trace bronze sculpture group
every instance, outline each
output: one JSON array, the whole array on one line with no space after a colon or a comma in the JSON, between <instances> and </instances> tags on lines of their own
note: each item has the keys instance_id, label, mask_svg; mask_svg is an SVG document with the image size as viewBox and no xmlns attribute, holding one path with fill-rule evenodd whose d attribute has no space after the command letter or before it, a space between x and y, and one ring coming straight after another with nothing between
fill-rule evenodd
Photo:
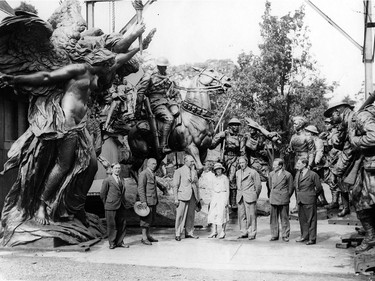
<instances>
[{"instance_id":1,"label":"bronze sculpture group","mask_svg":"<svg viewBox=\"0 0 375 281\"><path fill-rule=\"evenodd\" d=\"M228 129L215 135L210 95L224 93L230 86L230 78L212 69L196 69L197 74L188 87L178 86L167 74L168 59L160 57L156 62L157 70L144 75L138 86L137 104L132 125L127 127L125 94L134 89L122 88L123 95L117 95L125 75L138 71L139 61L135 56L141 49L145 50L151 41L154 31L147 36L141 46L131 49L131 45L146 30L143 23L137 23L132 31L124 34L105 34L98 29L86 30L77 1L67 0L60 9L52 15L48 23L34 15L24 12L17 12L15 16L6 18L0 25L0 41L2 45L0 63L1 85L13 87L16 92L29 96L29 128L14 144L8 154L9 159L4 166L4 172L17 167L18 176L4 203L0 233L2 247L29 243L48 237L57 237L71 245L101 236L103 231L97 224L96 218L86 213L84 207L88 190L91 186L97 169L97 158L100 154L102 142L100 121L96 117L96 111L101 111L105 94L110 89L111 97L106 101L109 112L104 123L105 132L127 134L135 172L141 167L146 159L155 158L159 163L170 151L184 151L193 157L197 170L201 172L208 150L222 144L222 161L230 182L231 208L237 208L235 176L241 156L246 156L250 166L258 172L262 181L266 181L273 161L268 149L270 143L277 143L281 138L277 133L269 132L252 120L246 120L251 129L249 133L241 134L240 130L241 120L232 117L228 123ZM370 104L355 114L349 104L341 103L329 108L325 113L327 126L334 126L321 140L315 127L307 124L307 120L302 117L293 118L295 133L291 138L288 151L293 155L295 164L302 158L308 158L308 167L315 168L322 180L330 186L333 200L326 208L338 208L339 192L344 206L339 216L346 216L349 212L349 191L352 196L352 201L365 232L365 241L356 249L359 253L375 246L375 232L374 207L375 203L374 182L375 111ZM183 101L180 96L181 92L186 92ZM327 204L323 196L322 205Z\"/></svg>"}]
</instances>

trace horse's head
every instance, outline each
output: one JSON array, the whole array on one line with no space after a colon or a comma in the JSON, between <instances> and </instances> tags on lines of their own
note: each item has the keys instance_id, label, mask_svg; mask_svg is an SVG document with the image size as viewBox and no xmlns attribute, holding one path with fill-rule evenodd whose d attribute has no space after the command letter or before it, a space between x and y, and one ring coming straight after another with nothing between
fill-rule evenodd
<instances>
[{"instance_id":1,"label":"horse's head","mask_svg":"<svg viewBox=\"0 0 375 281\"><path fill-rule=\"evenodd\" d=\"M213 87L217 86L221 87L224 89L231 87L230 83L231 79L227 76L218 72L215 70L211 68L204 68L204 69L196 67L192 68L198 72L199 72L197 79L197 83L201 84L196 86Z\"/></svg>"}]
</instances>

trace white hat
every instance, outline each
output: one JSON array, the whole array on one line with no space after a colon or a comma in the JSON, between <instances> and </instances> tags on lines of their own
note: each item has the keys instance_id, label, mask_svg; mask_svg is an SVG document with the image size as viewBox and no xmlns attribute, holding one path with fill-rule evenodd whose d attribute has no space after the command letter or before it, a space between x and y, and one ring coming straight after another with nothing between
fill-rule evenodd
<instances>
[{"instance_id":1,"label":"white hat","mask_svg":"<svg viewBox=\"0 0 375 281\"><path fill-rule=\"evenodd\" d=\"M142 217L146 217L150 212L150 208L146 205L142 204L142 202L138 201L136 202L135 202L134 206L134 210L137 215Z\"/></svg>"}]
</instances>

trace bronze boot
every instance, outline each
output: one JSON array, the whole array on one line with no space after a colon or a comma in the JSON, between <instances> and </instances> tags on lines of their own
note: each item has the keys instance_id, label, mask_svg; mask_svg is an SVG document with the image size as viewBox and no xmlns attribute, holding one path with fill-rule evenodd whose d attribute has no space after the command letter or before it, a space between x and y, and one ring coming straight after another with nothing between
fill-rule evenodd
<instances>
[{"instance_id":1,"label":"bronze boot","mask_svg":"<svg viewBox=\"0 0 375 281\"><path fill-rule=\"evenodd\" d=\"M162 153L167 154L171 152L172 152L172 148L171 150L167 145L168 138L172 124L170 123L164 123L163 128L161 133L162 133L160 145L160 149Z\"/></svg>"},{"instance_id":2,"label":"bronze boot","mask_svg":"<svg viewBox=\"0 0 375 281\"><path fill-rule=\"evenodd\" d=\"M337 217L343 217L349 214L350 214L349 197L349 193L347 192L342 192L342 198L343 208L340 213L338 213Z\"/></svg>"},{"instance_id":3,"label":"bronze boot","mask_svg":"<svg viewBox=\"0 0 375 281\"><path fill-rule=\"evenodd\" d=\"M324 207L328 210L335 209L339 208L338 199L338 191L334 190L331 191L332 197L332 202L330 203L326 206Z\"/></svg>"},{"instance_id":4,"label":"bronze boot","mask_svg":"<svg viewBox=\"0 0 375 281\"><path fill-rule=\"evenodd\" d=\"M364 211L358 211L357 214L359 220L360 220L365 231L365 236L361 244L355 248L355 252L358 253L366 251L374 247L375 245L375 232L374 225L373 225L370 211L366 210L362 210Z\"/></svg>"}]
</instances>

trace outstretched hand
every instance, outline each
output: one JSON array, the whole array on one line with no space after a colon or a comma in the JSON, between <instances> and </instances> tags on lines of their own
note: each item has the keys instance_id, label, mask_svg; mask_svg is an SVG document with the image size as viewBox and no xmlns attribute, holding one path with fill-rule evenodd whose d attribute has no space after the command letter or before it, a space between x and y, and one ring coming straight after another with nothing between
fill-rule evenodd
<instances>
[{"instance_id":1,"label":"outstretched hand","mask_svg":"<svg viewBox=\"0 0 375 281\"><path fill-rule=\"evenodd\" d=\"M14 85L14 76L5 74L1 74L0 72L0 88L3 88L7 86L11 86Z\"/></svg>"},{"instance_id":2,"label":"outstretched hand","mask_svg":"<svg viewBox=\"0 0 375 281\"><path fill-rule=\"evenodd\" d=\"M135 36L137 37L144 33L144 32L146 29L145 23L141 22L142 23L137 23L134 27L133 31L132 32L134 35Z\"/></svg>"}]
</instances>

